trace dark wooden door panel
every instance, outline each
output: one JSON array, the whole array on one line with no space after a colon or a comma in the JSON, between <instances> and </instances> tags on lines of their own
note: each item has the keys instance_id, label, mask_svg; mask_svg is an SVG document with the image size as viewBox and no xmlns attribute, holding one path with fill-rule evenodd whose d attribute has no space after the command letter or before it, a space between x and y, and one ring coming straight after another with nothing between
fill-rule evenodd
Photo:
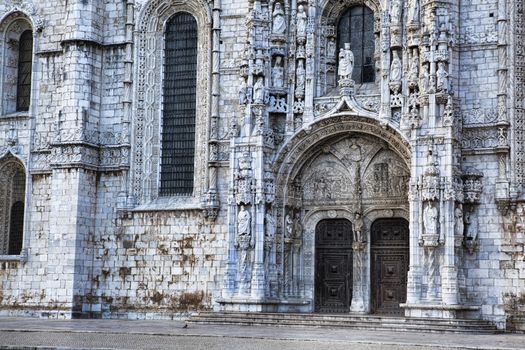
<instances>
[{"instance_id":1,"label":"dark wooden door panel","mask_svg":"<svg viewBox=\"0 0 525 350\"><path fill-rule=\"evenodd\" d=\"M408 234L408 223L403 219L383 219L375 221L371 228L372 238L372 290L373 304L375 313L386 314L401 314L403 310L398 305L406 301L406 286L409 261Z\"/></svg>"},{"instance_id":2,"label":"dark wooden door panel","mask_svg":"<svg viewBox=\"0 0 525 350\"><path fill-rule=\"evenodd\" d=\"M316 230L316 273L315 292L316 298L315 308L317 312L325 312L329 313L348 312L350 306L352 290L352 252L351 248L352 240L352 235L351 224L348 220L335 219L333 220L324 220L319 223Z\"/></svg>"}]
</instances>

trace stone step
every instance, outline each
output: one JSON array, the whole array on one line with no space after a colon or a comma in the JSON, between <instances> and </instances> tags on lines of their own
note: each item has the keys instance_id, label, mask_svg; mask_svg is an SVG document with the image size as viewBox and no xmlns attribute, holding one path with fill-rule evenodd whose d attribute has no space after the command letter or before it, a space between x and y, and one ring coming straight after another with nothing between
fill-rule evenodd
<instances>
[{"instance_id":1,"label":"stone step","mask_svg":"<svg viewBox=\"0 0 525 350\"><path fill-rule=\"evenodd\" d=\"M498 333L497 328L489 322L481 320L444 319L420 318L409 318L373 315L341 315L307 314L263 313L214 312L202 312L191 317L188 322L192 323L253 326L279 326L312 327L351 328L357 329L403 331L434 332L445 333L449 332L458 333Z\"/></svg>"}]
</instances>

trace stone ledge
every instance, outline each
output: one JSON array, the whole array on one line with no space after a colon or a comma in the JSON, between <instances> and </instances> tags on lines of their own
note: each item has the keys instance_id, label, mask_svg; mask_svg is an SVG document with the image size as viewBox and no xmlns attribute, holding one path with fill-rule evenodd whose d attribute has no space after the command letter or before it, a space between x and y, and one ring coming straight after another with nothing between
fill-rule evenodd
<instances>
[{"instance_id":1,"label":"stone ledge","mask_svg":"<svg viewBox=\"0 0 525 350\"><path fill-rule=\"evenodd\" d=\"M405 309L405 317L413 317L436 318L455 319L460 317L464 318L466 313L479 311L481 308L480 306L464 305L428 304L411 304L405 303L400 305L400 307Z\"/></svg>"}]
</instances>

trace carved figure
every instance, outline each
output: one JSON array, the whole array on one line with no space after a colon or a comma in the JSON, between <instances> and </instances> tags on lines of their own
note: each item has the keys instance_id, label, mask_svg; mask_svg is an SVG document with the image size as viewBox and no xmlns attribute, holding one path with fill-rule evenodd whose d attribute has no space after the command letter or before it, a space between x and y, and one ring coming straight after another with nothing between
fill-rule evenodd
<instances>
[{"instance_id":1,"label":"carved figure","mask_svg":"<svg viewBox=\"0 0 525 350\"><path fill-rule=\"evenodd\" d=\"M293 227L294 223L292 217L288 213L285 217L285 238L289 239L293 238Z\"/></svg>"},{"instance_id":2,"label":"carved figure","mask_svg":"<svg viewBox=\"0 0 525 350\"><path fill-rule=\"evenodd\" d=\"M254 103L259 104L265 103L264 102L264 86L263 77L258 77L255 84L254 85Z\"/></svg>"},{"instance_id":3,"label":"carved figure","mask_svg":"<svg viewBox=\"0 0 525 350\"><path fill-rule=\"evenodd\" d=\"M244 205L241 205L237 220L238 231L237 234L237 245L243 249L243 244L249 244L245 249L249 248L249 246L251 239L251 216L249 212L245 209Z\"/></svg>"},{"instance_id":4,"label":"carved figure","mask_svg":"<svg viewBox=\"0 0 525 350\"><path fill-rule=\"evenodd\" d=\"M409 80L418 82L417 81L419 76L419 63L418 50L414 48L412 59L410 60L409 71Z\"/></svg>"},{"instance_id":5,"label":"carved figure","mask_svg":"<svg viewBox=\"0 0 525 350\"><path fill-rule=\"evenodd\" d=\"M327 46L327 58L330 59L335 59L336 51L336 43L334 38L330 38L328 41Z\"/></svg>"},{"instance_id":6,"label":"carved figure","mask_svg":"<svg viewBox=\"0 0 525 350\"><path fill-rule=\"evenodd\" d=\"M390 10L390 16L391 24L399 24L401 20L401 15L402 7L401 0L392 0Z\"/></svg>"},{"instance_id":7,"label":"carved figure","mask_svg":"<svg viewBox=\"0 0 525 350\"><path fill-rule=\"evenodd\" d=\"M275 63L273 68L272 69L272 78L273 86L276 87L283 87L284 83L284 69L282 65L282 57L278 55L275 59Z\"/></svg>"},{"instance_id":8,"label":"carved figure","mask_svg":"<svg viewBox=\"0 0 525 350\"><path fill-rule=\"evenodd\" d=\"M421 91L424 93L428 93L431 91L429 90L430 84L430 80L429 76L428 67L425 65L424 65L422 70L421 81Z\"/></svg>"},{"instance_id":9,"label":"carved figure","mask_svg":"<svg viewBox=\"0 0 525 350\"><path fill-rule=\"evenodd\" d=\"M461 207L462 206L457 206L454 213L455 221L455 232L456 236L461 237L463 237L464 233L464 224L463 211Z\"/></svg>"},{"instance_id":10,"label":"carved figure","mask_svg":"<svg viewBox=\"0 0 525 350\"><path fill-rule=\"evenodd\" d=\"M265 217L266 224L265 229L265 241L272 242L275 238L276 226L276 222L274 216L269 212L268 212Z\"/></svg>"},{"instance_id":11,"label":"carved figure","mask_svg":"<svg viewBox=\"0 0 525 350\"><path fill-rule=\"evenodd\" d=\"M300 214L298 213L296 213L294 221L294 238L300 238L302 234L303 229L302 227Z\"/></svg>"},{"instance_id":12,"label":"carved figure","mask_svg":"<svg viewBox=\"0 0 525 350\"><path fill-rule=\"evenodd\" d=\"M298 37L302 37L306 36L307 19L307 15L306 13L303 5L299 5L297 14L296 16L297 20L296 24L297 34Z\"/></svg>"},{"instance_id":13,"label":"carved figure","mask_svg":"<svg viewBox=\"0 0 525 350\"><path fill-rule=\"evenodd\" d=\"M339 57L339 61L338 74L341 79L351 79L353 70L354 62L354 57L353 53L350 49L350 44L346 42L344 50L342 47L340 50Z\"/></svg>"},{"instance_id":14,"label":"carved figure","mask_svg":"<svg viewBox=\"0 0 525 350\"><path fill-rule=\"evenodd\" d=\"M393 50L393 57L390 69L390 81L394 83L399 83L401 82L402 72L402 65L397 50Z\"/></svg>"},{"instance_id":15,"label":"carved figure","mask_svg":"<svg viewBox=\"0 0 525 350\"><path fill-rule=\"evenodd\" d=\"M354 216L353 229L353 238L354 242L364 242L363 231L363 227L364 225L362 217L360 212L355 212Z\"/></svg>"},{"instance_id":16,"label":"carved figure","mask_svg":"<svg viewBox=\"0 0 525 350\"><path fill-rule=\"evenodd\" d=\"M304 91L305 85L305 76L306 72L304 66L304 61L299 59L298 64L298 65L296 69L296 90L300 91Z\"/></svg>"},{"instance_id":17,"label":"carved figure","mask_svg":"<svg viewBox=\"0 0 525 350\"><path fill-rule=\"evenodd\" d=\"M408 22L411 23L419 23L420 9L420 5L419 0L410 0L408 6Z\"/></svg>"},{"instance_id":18,"label":"carved figure","mask_svg":"<svg viewBox=\"0 0 525 350\"><path fill-rule=\"evenodd\" d=\"M428 235L437 235L438 233L437 229L438 217L438 211L434 204L430 203L425 207L423 215L424 217L424 222L425 234Z\"/></svg>"},{"instance_id":19,"label":"carved figure","mask_svg":"<svg viewBox=\"0 0 525 350\"><path fill-rule=\"evenodd\" d=\"M239 103L240 105L244 105L248 102L247 99L247 88L246 81L244 77L240 77L239 96Z\"/></svg>"},{"instance_id":20,"label":"carved figure","mask_svg":"<svg viewBox=\"0 0 525 350\"><path fill-rule=\"evenodd\" d=\"M280 2L277 2L274 7L274 10L272 15L273 17L273 24L272 28L274 34L284 34L286 30L286 23L284 11Z\"/></svg>"},{"instance_id":21,"label":"carved figure","mask_svg":"<svg viewBox=\"0 0 525 350\"><path fill-rule=\"evenodd\" d=\"M466 238L467 242L470 241L474 242L477 240L478 228L478 223L477 218L471 211L467 211L465 214L465 218L464 219L466 227L465 226L466 232Z\"/></svg>"},{"instance_id":22,"label":"carved figure","mask_svg":"<svg viewBox=\"0 0 525 350\"><path fill-rule=\"evenodd\" d=\"M446 71L444 62L439 62L438 65L438 69L436 73L437 77L437 91L447 92L448 88L448 72Z\"/></svg>"}]
</instances>

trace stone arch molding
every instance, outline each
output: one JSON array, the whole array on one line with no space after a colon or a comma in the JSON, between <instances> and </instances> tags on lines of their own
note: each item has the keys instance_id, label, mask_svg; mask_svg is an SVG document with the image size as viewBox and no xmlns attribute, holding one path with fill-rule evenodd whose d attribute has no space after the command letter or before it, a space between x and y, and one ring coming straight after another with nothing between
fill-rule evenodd
<instances>
[{"instance_id":1,"label":"stone arch molding","mask_svg":"<svg viewBox=\"0 0 525 350\"><path fill-rule=\"evenodd\" d=\"M321 18L332 24L341 16L344 11L353 6L360 5L364 5L368 7L373 11L376 18L379 18L381 13L382 9L380 1L376 0L348 0L344 1L336 0L323 0L320 4L321 14L322 14Z\"/></svg>"},{"instance_id":2,"label":"stone arch molding","mask_svg":"<svg viewBox=\"0 0 525 350\"><path fill-rule=\"evenodd\" d=\"M34 32L37 31L41 31L44 27L44 21L38 13L37 9L33 3L28 1L20 1L12 0L12 3L8 5L8 10L0 18L0 31L3 32L5 31L5 25L10 25L12 21L16 20L21 15L26 17L30 22Z\"/></svg>"},{"instance_id":3,"label":"stone arch molding","mask_svg":"<svg viewBox=\"0 0 525 350\"><path fill-rule=\"evenodd\" d=\"M136 77L134 85L134 117L132 121L133 138L131 191L135 204L145 204L157 199L160 163L160 140L162 112L162 89L164 34L167 21L178 12L187 12L196 18L198 29L197 78L196 132L195 143L196 147L195 158L194 189L193 196L177 196L168 198L169 204L177 206L181 204L196 204L205 189L206 155L205 147L208 133L208 117L210 112L211 48L211 37L212 21L210 8L204 0L151 0L137 3L138 13L136 20L136 35L134 76Z\"/></svg>"},{"instance_id":4,"label":"stone arch molding","mask_svg":"<svg viewBox=\"0 0 525 350\"><path fill-rule=\"evenodd\" d=\"M327 113L325 117L316 120L299 131L287 142L280 149L275 158L273 169L277 175L276 184L278 189L286 190L286 186L293 176L297 169L301 167L304 160L315 146L321 144L326 140L342 134L355 133L367 134L378 138L385 142L405 163L410 170L410 146L408 141L393 125L381 123L375 114L355 107L354 103L349 104L348 98L343 98L333 110ZM353 105L353 108L348 105Z\"/></svg>"}]
</instances>

